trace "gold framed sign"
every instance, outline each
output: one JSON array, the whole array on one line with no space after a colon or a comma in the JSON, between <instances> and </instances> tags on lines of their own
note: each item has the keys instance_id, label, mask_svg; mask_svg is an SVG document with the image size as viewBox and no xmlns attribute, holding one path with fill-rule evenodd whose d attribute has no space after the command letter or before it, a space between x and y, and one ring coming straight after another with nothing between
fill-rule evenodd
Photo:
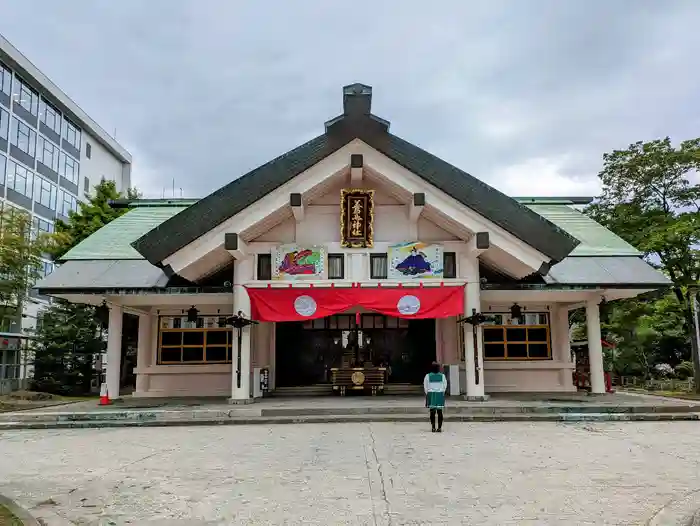
<instances>
[{"instance_id":1,"label":"gold framed sign","mask_svg":"<svg viewBox=\"0 0 700 526\"><path fill-rule=\"evenodd\" d=\"M374 190L356 189L343 189L341 192L341 209L340 218L341 240L341 246L347 248L373 248L373 242L374 196Z\"/></svg>"}]
</instances>

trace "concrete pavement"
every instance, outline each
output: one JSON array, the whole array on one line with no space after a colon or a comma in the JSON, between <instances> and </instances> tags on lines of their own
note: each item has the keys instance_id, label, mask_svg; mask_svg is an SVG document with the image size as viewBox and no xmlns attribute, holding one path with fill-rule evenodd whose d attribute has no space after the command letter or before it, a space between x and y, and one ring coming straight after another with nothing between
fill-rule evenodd
<instances>
[{"instance_id":1,"label":"concrete pavement","mask_svg":"<svg viewBox=\"0 0 700 526\"><path fill-rule=\"evenodd\" d=\"M678 524L682 522L657 522L667 517L684 520L683 514L672 513L676 504L685 503L700 491L700 446L697 423L556 424L498 423L448 425L443 434L431 434L426 423L378 423L290 426L246 426L18 431L0 431L0 492L49 520L49 526L142 524L147 525L339 524L374 525L429 524L520 525L609 525Z\"/></svg>"},{"instance_id":2,"label":"concrete pavement","mask_svg":"<svg viewBox=\"0 0 700 526\"><path fill-rule=\"evenodd\" d=\"M265 398L248 405L231 405L220 399L138 399L127 397L110 406L99 406L93 401L57 407L0 414L0 429L29 429L117 427L171 426L225 424L236 425L299 423L410 422L424 420L426 412L423 396L398 396L358 397L287 398ZM492 421L568 421L657 421L700 420L700 402L648 396L615 394L599 396L568 395L537 399L525 396L495 397L487 402L469 402L462 400L449 400L445 412L447 421L477 422Z\"/></svg>"}]
</instances>

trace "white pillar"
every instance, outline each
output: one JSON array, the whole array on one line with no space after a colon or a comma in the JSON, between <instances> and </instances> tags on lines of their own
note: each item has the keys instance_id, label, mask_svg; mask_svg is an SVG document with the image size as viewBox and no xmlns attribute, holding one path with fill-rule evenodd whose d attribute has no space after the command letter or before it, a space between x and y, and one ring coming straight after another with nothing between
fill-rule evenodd
<instances>
[{"instance_id":1,"label":"white pillar","mask_svg":"<svg viewBox=\"0 0 700 526\"><path fill-rule=\"evenodd\" d=\"M605 386L600 324L599 300L589 300L586 305L587 342L588 346L590 369L590 375L591 393L596 394L606 393Z\"/></svg>"},{"instance_id":2,"label":"white pillar","mask_svg":"<svg viewBox=\"0 0 700 526\"><path fill-rule=\"evenodd\" d=\"M136 367L138 372L136 376L136 395L145 393L149 390L150 376L142 372L151 365L153 350L151 346L151 327L152 323L151 316L147 314L139 315L137 349L137 356Z\"/></svg>"},{"instance_id":3,"label":"white pillar","mask_svg":"<svg viewBox=\"0 0 700 526\"><path fill-rule=\"evenodd\" d=\"M123 308L118 305L111 305L109 312L107 351L107 363L106 380L109 397L112 399L119 397L121 370L122 338L123 314Z\"/></svg>"},{"instance_id":4,"label":"white pillar","mask_svg":"<svg viewBox=\"0 0 700 526\"><path fill-rule=\"evenodd\" d=\"M464 324L464 336L466 377L466 393L465 398L469 400L485 400L483 361L483 341L481 328L476 326L477 340L476 353L474 343L474 329L472 325ZM478 259L474 253L463 254L460 260L460 276L468 280L465 289L465 303L464 316L471 316L474 312L481 313L480 288L480 281Z\"/></svg>"},{"instance_id":5,"label":"white pillar","mask_svg":"<svg viewBox=\"0 0 700 526\"><path fill-rule=\"evenodd\" d=\"M234 328L232 334L233 338L232 355L232 387L230 403L252 403L250 379L251 371L251 326L241 329L240 350L238 340L238 329ZM243 284L253 279L254 269L254 257L248 257L234 262L234 278L233 309L234 315L241 311L246 318L250 318L251 314L250 298ZM238 372L239 364L239 352L240 354L240 386Z\"/></svg>"},{"instance_id":6,"label":"white pillar","mask_svg":"<svg viewBox=\"0 0 700 526\"><path fill-rule=\"evenodd\" d=\"M559 382L563 389L567 391L571 391L575 390L573 383L572 370L570 367L572 363L570 343L569 318L569 312L567 307L563 305L554 304L551 310L551 333L552 355L553 360L560 362L563 367L568 366L567 368L562 368L559 373Z\"/></svg>"}]
</instances>

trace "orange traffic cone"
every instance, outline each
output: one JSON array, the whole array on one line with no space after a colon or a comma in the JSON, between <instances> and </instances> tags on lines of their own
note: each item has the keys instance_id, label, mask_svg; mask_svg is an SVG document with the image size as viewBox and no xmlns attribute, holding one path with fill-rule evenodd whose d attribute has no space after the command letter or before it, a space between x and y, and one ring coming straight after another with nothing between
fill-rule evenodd
<instances>
[{"instance_id":1,"label":"orange traffic cone","mask_svg":"<svg viewBox=\"0 0 700 526\"><path fill-rule=\"evenodd\" d=\"M100 394L99 404L98 405L102 406L111 404L108 393L107 384L103 382L101 385Z\"/></svg>"}]
</instances>

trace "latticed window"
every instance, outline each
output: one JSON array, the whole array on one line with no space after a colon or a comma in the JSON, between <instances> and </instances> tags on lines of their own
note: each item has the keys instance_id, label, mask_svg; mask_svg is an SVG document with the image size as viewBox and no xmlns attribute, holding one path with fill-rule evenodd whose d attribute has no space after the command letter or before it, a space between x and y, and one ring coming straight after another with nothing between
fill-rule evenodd
<instances>
[{"instance_id":1,"label":"latticed window","mask_svg":"<svg viewBox=\"0 0 700 526\"><path fill-rule=\"evenodd\" d=\"M199 316L196 321L190 322L186 316L161 316L159 320L158 364L193 364L216 363L231 363L233 339L233 330L226 327L225 317L219 316Z\"/></svg>"},{"instance_id":2,"label":"latticed window","mask_svg":"<svg viewBox=\"0 0 700 526\"><path fill-rule=\"evenodd\" d=\"M484 360L538 360L551 358L550 330L548 313L525 313L522 318L514 318L507 314L489 314L489 320L483 327Z\"/></svg>"}]
</instances>

